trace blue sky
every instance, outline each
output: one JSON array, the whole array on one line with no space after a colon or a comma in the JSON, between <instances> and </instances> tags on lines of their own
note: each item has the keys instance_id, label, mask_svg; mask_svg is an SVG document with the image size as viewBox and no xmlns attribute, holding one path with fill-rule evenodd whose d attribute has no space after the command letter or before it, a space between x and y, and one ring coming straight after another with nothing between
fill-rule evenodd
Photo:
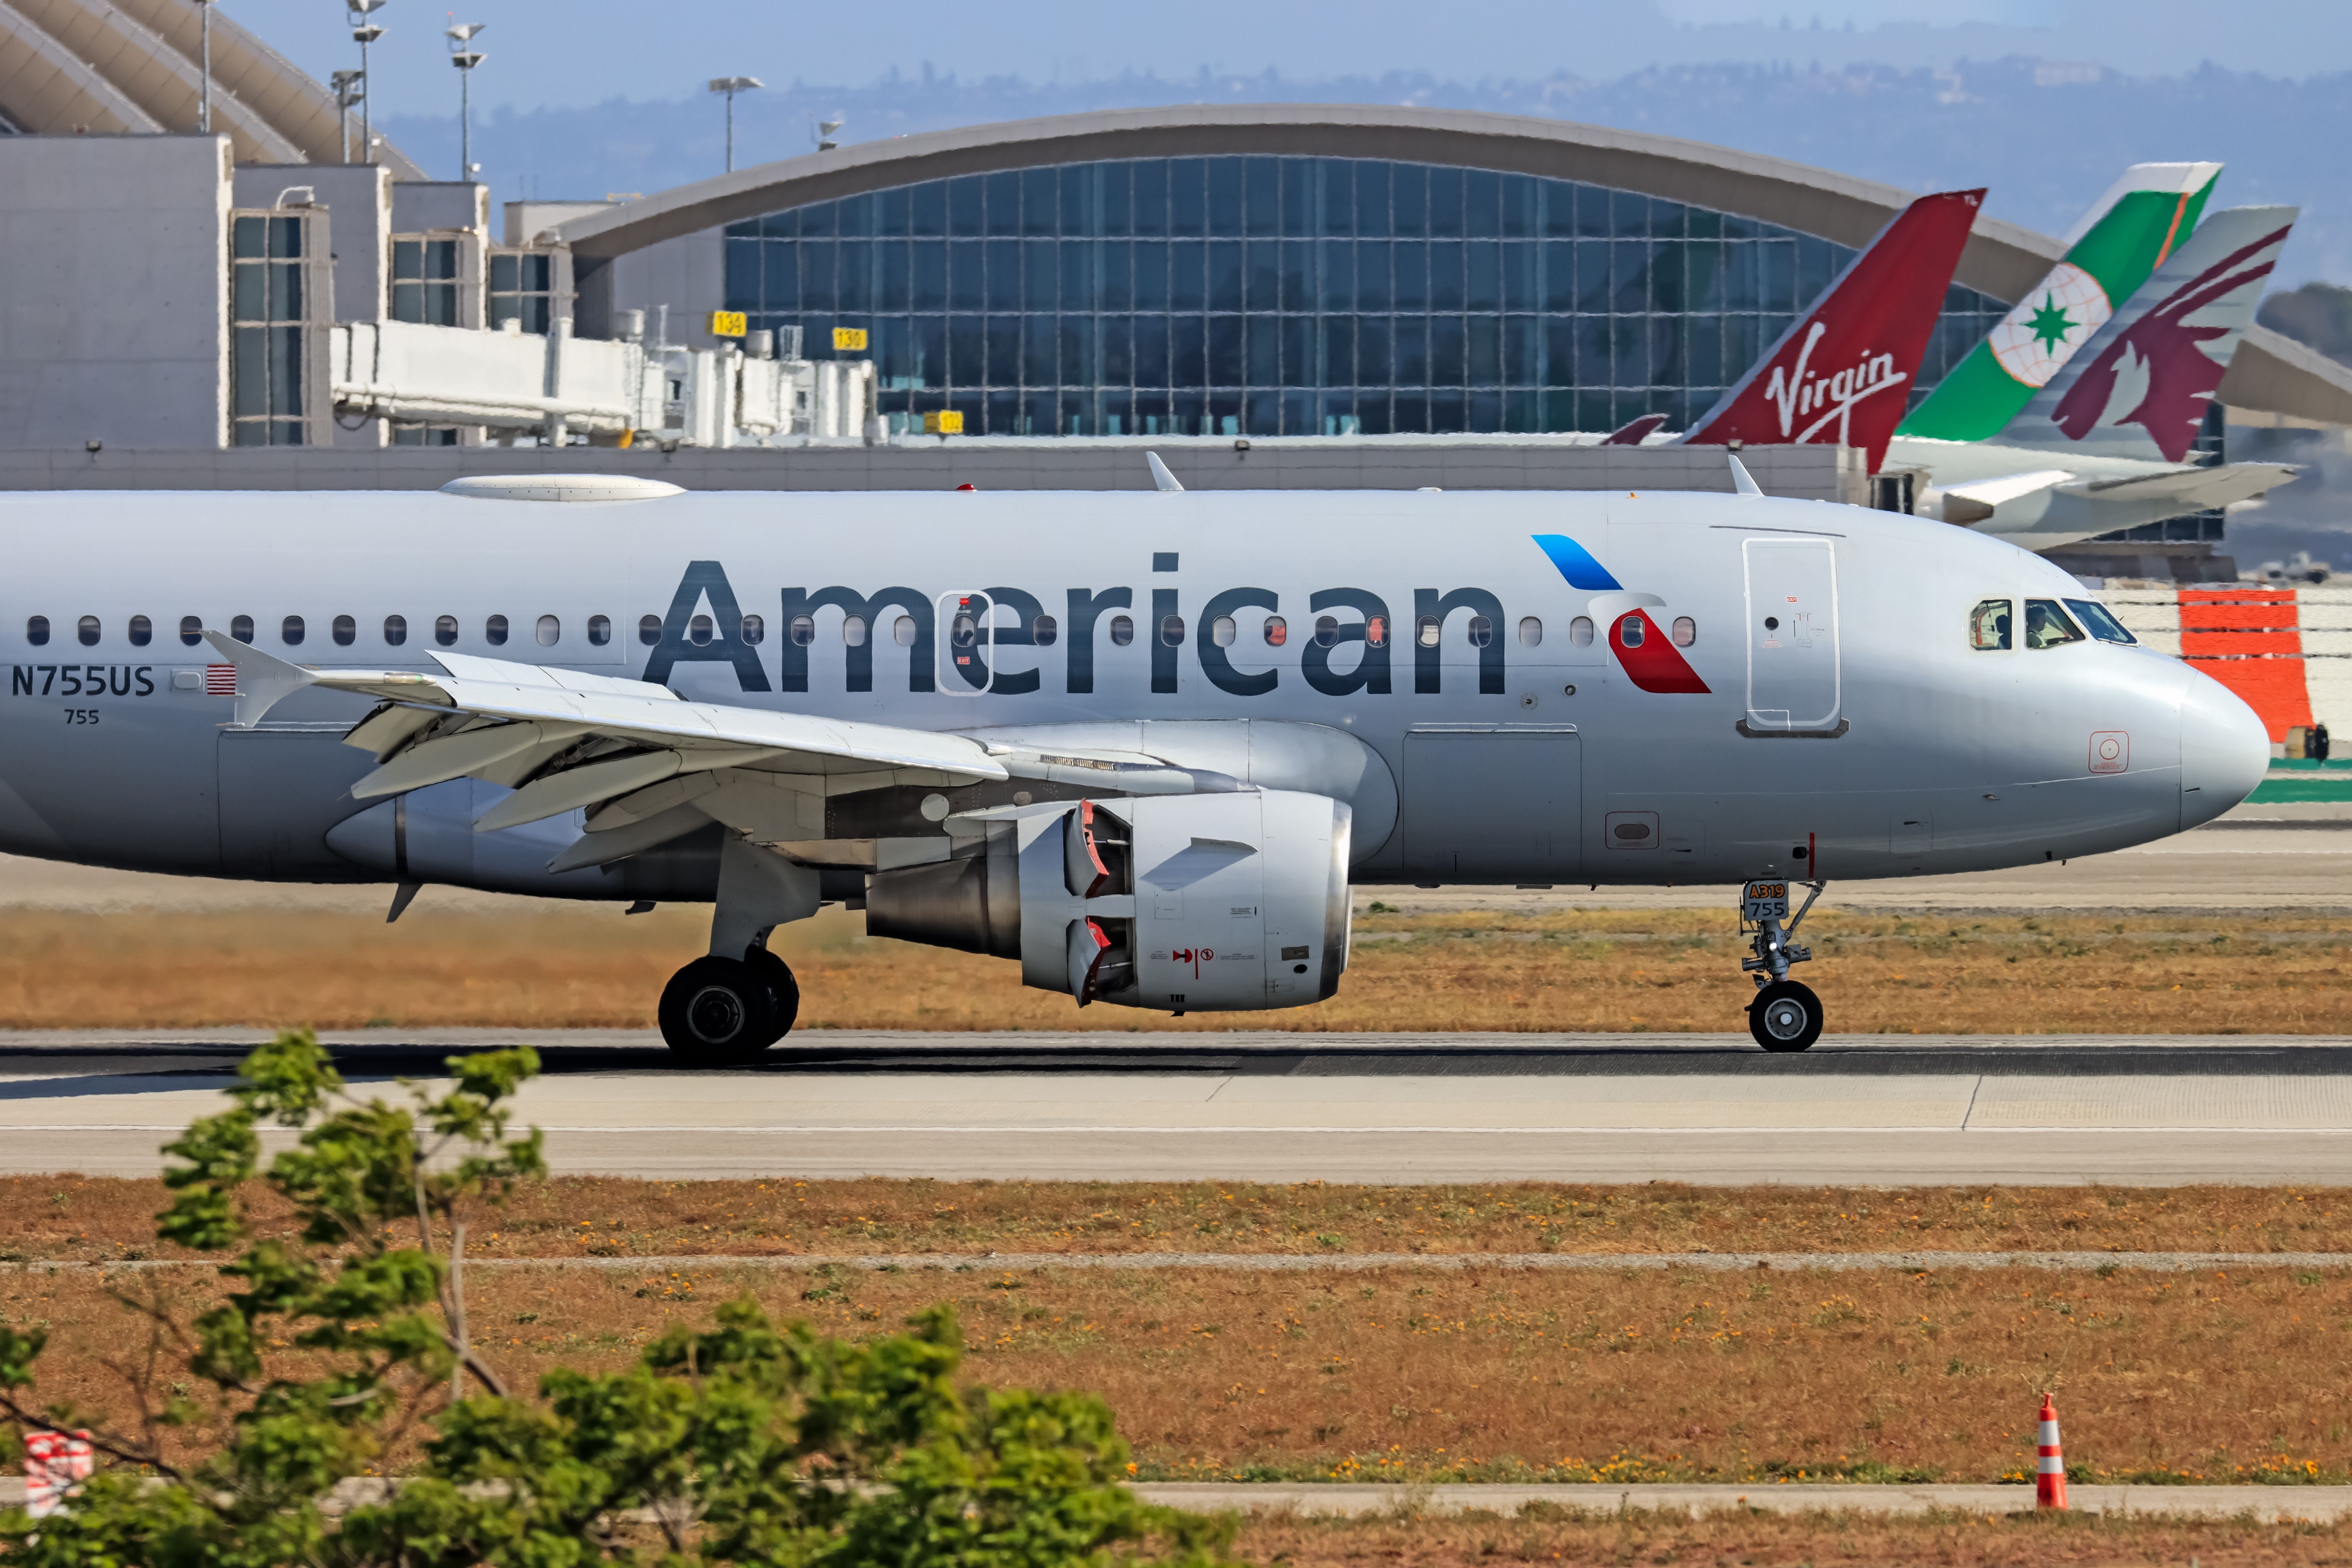
<instances>
[{"instance_id":1,"label":"blue sky","mask_svg":"<svg viewBox=\"0 0 2352 1568\"><path fill-rule=\"evenodd\" d=\"M458 19L489 24L478 43L488 58L474 79L477 105L521 109L680 98L714 75L745 73L781 82L866 84L896 69L1074 80L1136 71L1182 78L1199 70L1317 78L1419 68L1444 78L1574 76L1604 80L1653 65L1727 61L1922 65L2017 54L2104 64L2136 74L2174 74L2210 62L2289 77L2352 69L2352 5L2342 0L1350 0L1350 4L1200 0L1147 14L1091 0L1027 0L1016 8L914 0L888 5L778 5L771 0L707 0L667 11L630 0L465 0ZM442 37L448 0L392 0L377 16L390 31L376 53L378 110L397 114L453 113L457 87ZM331 0L225 0L223 8L316 75L355 62L341 7Z\"/></svg>"}]
</instances>

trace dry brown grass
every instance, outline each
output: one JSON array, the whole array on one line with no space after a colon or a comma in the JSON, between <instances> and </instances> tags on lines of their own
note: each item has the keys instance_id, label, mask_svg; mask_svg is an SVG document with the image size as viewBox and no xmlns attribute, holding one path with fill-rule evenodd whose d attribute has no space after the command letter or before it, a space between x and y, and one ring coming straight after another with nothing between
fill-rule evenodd
<instances>
[{"instance_id":1,"label":"dry brown grass","mask_svg":"<svg viewBox=\"0 0 2352 1568\"><path fill-rule=\"evenodd\" d=\"M478 1342L515 1384L527 1389L553 1366L616 1369L674 1321L706 1321L715 1301L750 1291L772 1312L852 1337L886 1332L922 1304L948 1299L961 1314L973 1382L1098 1390L1111 1404L1148 1479L1725 1480L1937 1479L1987 1483L2030 1471L2037 1388L2056 1386L2076 1479L2344 1479L2352 1467L2352 1418L2341 1394L2352 1373L2352 1273L2262 1268L2189 1275L2042 1271L1565 1275L1496 1269L1293 1273L1223 1269L891 1273L838 1267L813 1275L714 1266L703 1269L479 1269L467 1286ZM121 1390L101 1363L139 1340L96 1271L0 1273L0 1313L52 1326L40 1396L121 1408ZM223 1285L200 1268L114 1275L122 1289L163 1290L186 1311Z\"/></svg>"},{"instance_id":2,"label":"dry brown grass","mask_svg":"<svg viewBox=\"0 0 2352 1568\"><path fill-rule=\"evenodd\" d=\"M833 1256L981 1252L1365 1254L1959 1251L2352 1252L2352 1196L2340 1187L1921 1188L1909 1190L1525 1184L1382 1187L1300 1184L936 1182L920 1180L645 1182L622 1178L563 1177L520 1187L509 1205L474 1225L469 1249L492 1257ZM86 1261L155 1255L152 1218L167 1198L159 1181L47 1175L0 1177L0 1259ZM247 1194L265 1231L289 1230L284 1206L258 1186Z\"/></svg>"},{"instance_id":3,"label":"dry brown grass","mask_svg":"<svg viewBox=\"0 0 2352 1568\"><path fill-rule=\"evenodd\" d=\"M0 914L0 1027L170 1027L305 1023L317 1026L648 1026L662 983L704 945L708 914L682 905L630 920L607 908L499 916L414 910L394 927L360 916L270 911ZM1080 1013L1069 997L1019 987L1016 965L984 957L865 938L859 917L834 910L779 933L778 945L803 980L803 1028L1412 1031L1737 1028L1749 995L1728 912L1587 910L1547 915L1368 916L1341 994L1317 1007L1268 1013L1166 1016L1104 1007ZM1838 1030L1905 1033L2334 1033L2352 1030L2352 919L2311 915L2242 918L1906 918L1831 911L1807 925L1820 958L1801 973L1830 999Z\"/></svg>"},{"instance_id":4,"label":"dry brown grass","mask_svg":"<svg viewBox=\"0 0 2352 1568\"><path fill-rule=\"evenodd\" d=\"M2167 1568L2194 1563L2204 1568L2279 1568L2285 1564L2352 1564L2352 1525L2294 1525L2084 1514L1890 1518L1836 1511L1790 1516L1724 1510L1695 1518L1676 1511L1582 1514L1538 1506L1517 1516L1398 1517L1352 1521L1262 1516L1244 1524L1234 1549L1245 1560L1309 1568L1394 1564L1399 1568L1461 1568L1511 1562L1578 1568L1667 1563L1688 1568L1810 1568L1822 1563L1868 1563L1873 1568L2055 1568L2059 1565Z\"/></svg>"}]
</instances>

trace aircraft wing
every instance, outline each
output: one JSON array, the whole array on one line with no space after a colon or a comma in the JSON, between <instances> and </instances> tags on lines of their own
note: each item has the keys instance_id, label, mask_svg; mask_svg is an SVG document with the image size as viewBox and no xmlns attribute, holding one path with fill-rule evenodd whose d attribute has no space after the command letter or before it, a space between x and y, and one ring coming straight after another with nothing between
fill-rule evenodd
<instances>
[{"instance_id":1,"label":"aircraft wing","mask_svg":"<svg viewBox=\"0 0 2352 1568\"><path fill-rule=\"evenodd\" d=\"M955 783L1008 778L1008 770L981 743L961 736L682 700L658 685L546 667L445 653L428 655L444 673L312 668L291 664L213 631L205 637L237 671L238 696L233 728L252 728L278 701L302 689L318 688L375 697L384 704L344 736L344 742L376 753L380 765L352 787L355 798L383 797L469 775L507 785L515 791L476 823L478 831L512 826L624 797L677 776L741 768L806 774L913 773Z\"/></svg>"},{"instance_id":2,"label":"aircraft wing","mask_svg":"<svg viewBox=\"0 0 2352 1568\"><path fill-rule=\"evenodd\" d=\"M2094 500L2180 500L2189 510L2203 510L2258 496L2297 477L2298 469L2287 464L2240 463L2209 467L2185 467L2149 474L2078 482L2067 488Z\"/></svg>"}]
</instances>

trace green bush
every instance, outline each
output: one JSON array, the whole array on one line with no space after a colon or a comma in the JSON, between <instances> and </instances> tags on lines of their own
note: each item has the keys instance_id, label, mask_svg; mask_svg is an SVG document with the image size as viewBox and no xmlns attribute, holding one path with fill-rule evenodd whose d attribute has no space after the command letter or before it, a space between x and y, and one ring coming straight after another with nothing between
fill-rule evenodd
<instances>
[{"instance_id":1,"label":"green bush","mask_svg":"<svg viewBox=\"0 0 2352 1568\"><path fill-rule=\"evenodd\" d=\"M1104 1402L1088 1394L958 1389L961 1332L946 1307L920 1313L903 1333L857 1344L771 1322L748 1298L720 1308L708 1331L672 1331L623 1373L550 1373L533 1401L509 1392L469 1342L462 1282L467 1216L545 1171L538 1131L509 1137L510 1099L538 1064L528 1049L450 1059L446 1089L408 1085L409 1105L353 1099L310 1035L288 1033L246 1059L232 1110L196 1121L172 1145L163 1239L236 1256L219 1271L240 1287L184 1324L158 1298L125 1303L147 1318L155 1346L179 1348L199 1392L176 1394L153 1369L135 1388L131 1418L115 1422L37 1401L42 1332L0 1322L0 1422L14 1434L89 1426L104 1466L61 1515L0 1514L0 1542L13 1568L578 1568L597 1563L967 1564L998 1568L1152 1562L1220 1564L1232 1525L1139 1502L1121 1483L1129 1454ZM258 1175L293 1205L302 1224L299 1243L255 1238L238 1194ZM392 1487L361 1481L420 1427L431 1430L421 1466ZM295 1144L260 1166L264 1124L299 1130Z\"/></svg>"}]
</instances>

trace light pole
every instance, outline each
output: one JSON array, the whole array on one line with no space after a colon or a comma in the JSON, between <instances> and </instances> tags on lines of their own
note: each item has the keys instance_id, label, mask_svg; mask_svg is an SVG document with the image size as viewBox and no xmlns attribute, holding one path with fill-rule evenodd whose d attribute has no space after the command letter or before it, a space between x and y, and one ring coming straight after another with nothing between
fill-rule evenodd
<instances>
[{"instance_id":1,"label":"light pole","mask_svg":"<svg viewBox=\"0 0 2352 1568\"><path fill-rule=\"evenodd\" d=\"M452 63L461 75L461 181L471 181L476 168L470 158L470 119L469 89L471 70L485 59L484 55L471 48L471 41L488 23L452 24L444 33L449 42Z\"/></svg>"},{"instance_id":2,"label":"light pole","mask_svg":"<svg viewBox=\"0 0 2352 1568\"><path fill-rule=\"evenodd\" d=\"M348 165L350 161L349 111L364 99L363 72L352 69L338 69L330 74L339 109L339 127L341 134L341 161Z\"/></svg>"},{"instance_id":3,"label":"light pole","mask_svg":"<svg viewBox=\"0 0 2352 1568\"><path fill-rule=\"evenodd\" d=\"M201 49L201 76L199 132L209 134L211 129L211 107L212 79L210 65L210 22L214 0L195 0L200 9Z\"/></svg>"},{"instance_id":4,"label":"light pole","mask_svg":"<svg viewBox=\"0 0 2352 1568\"><path fill-rule=\"evenodd\" d=\"M733 166L733 100L738 92L763 88L764 83L758 79L747 76L735 76L709 79L709 86L710 91L723 95L726 100L726 171L731 173Z\"/></svg>"},{"instance_id":5,"label":"light pole","mask_svg":"<svg viewBox=\"0 0 2352 1568\"><path fill-rule=\"evenodd\" d=\"M383 37L386 29L371 22L372 14L386 4L388 0L345 0L348 17L352 28L352 37L359 45L361 64L357 77L363 84L367 77L369 46ZM362 162L372 164L374 160L374 145L370 124L370 109L363 92L359 100L362 113Z\"/></svg>"}]
</instances>

